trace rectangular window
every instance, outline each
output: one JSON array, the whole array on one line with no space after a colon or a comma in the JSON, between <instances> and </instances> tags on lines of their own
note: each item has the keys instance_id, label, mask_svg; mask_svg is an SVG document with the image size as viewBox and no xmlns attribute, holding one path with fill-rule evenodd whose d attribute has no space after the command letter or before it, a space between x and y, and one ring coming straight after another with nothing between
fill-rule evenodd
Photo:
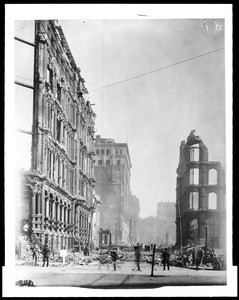
<instances>
[{"instance_id":1,"label":"rectangular window","mask_svg":"<svg viewBox=\"0 0 239 300\"><path fill-rule=\"evenodd\" d=\"M115 149L115 154L118 155L118 149Z\"/></svg>"},{"instance_id":2,"label":"rectangular window","mask_svg":"<svg viewBox=\"0 0 239 300\"><path fill-rule=\"evenodd\" d=\"M47 70L47 81L50 85L51 90L53 93L53 86L54 82L53 79L54 75L52 70L48 67Z\"/></svg>"},{"instance_id":3,"label":"rectangular window","mask_svg":"<svg viewBox=\"0 0 239 300\"><path fill-rule=\"evenodd\" d=\"M100 150L96 150L96 154L99 155L100 154Z\"/></svg>"},{"instance_id":4,"label":"rectangular window","mask_svg":"<svg viewBox=\"0 0 239 300\"><path fill-rule=\"evenodd\" d=\"M61 121L57 119L57 127L56 132L57 130L56 138L58 142L60 142L61 132Z\"/></svg>"},{"instance_id":5,"label":"rectangular window","mask_svg":"<svg viewBox=\"0 0 239 300\"><path fill-rule=\"evenodd\" d=\"M192 210L198 210L199 206L199 193L197 192L190 192L189 197L189 209Z\"/></svg>"},{"instance_id":6,"label":"rectangular window","mask_svg":"<svg viewBox=\"0 0 239 300\"><path fill-rule=\"evenodd\" d=\"M101 166L102 166L102 160L98 160L98 165Z\"/></svg>"},{"instance_id":7,"label":"rectangular window","mask_svg":"<svg viewBox=\"0 0 239 300\"><path fill-rule=\"evenodd\" d=\"M193 147L191 148L190 149L190 161L199 161L199 148Z\"/></svg>"},{"instance_id":8,"label":"rectangular window","mask_svg":"<svg viewBox=\"0 0 239 300\"><path fill-rule=\"evenodd\" d=\"M14 62L15 80L28 85L33 86L33 82L34 60L34 47L24 43L17 40L14 40L14 54L15 60Z\"/></svg>"},{"instance_id":9,"label":"rectangular window","mask_svg":"<svg viewBox=\"0 0 239 300\"><path fill-rule=\"evenodd\" d=\"M199 183L199 169L197 168L192 168L194 169L190 169L190 184L194 184L198 185Z\"/></svg>"},{"instance_id":10,"label":"rectangular window","mask_svg":"<svg viewBox=\"0 0 239 300\"><path fill-rule=\"evenodd\" d=\"M104 155L105 154L105 150L103 149L101 149L101 155Z\"/></svg>"},{"instance_id":11,"label":"rectangular window","mask_svg":"<svg viewBox=\"0 0 239 300\"><path fill-rule=\"evenodd\" d=\"M108 149L106 149L106 155L109 155L110 154L110 150Z\"/></svg>"},{"instance_id":12,"label":"rectangular window","mask_svg":"<svg viewBox=\"0 0 239 300\"><path fill-rule=\"evenodd\" d=\"M61 101L61 88L59 84L57 82L57 98L60 103Z\"/></svg>"},{"instance_id":13,"label":"rectangular window","mask_svg":"<svg viewBox=\"0 0 239 300\"><path fill-rule=\"evenodd\" d=\"M110 164L110 160L106 160L106 165L109 166Z\"/></svg>"},{"instance_id":14,"label":"rectangular window","mask_svg":"<svg viewBox=\"0 0 239 300\"><path fill-rule=\"evenodd\" d=\"M34 20L18 20L14 22L14 36L15 36L24 40L34 43L35 33L35 24Z\"/></svg>"},{"instance_id":15,"label":"rectangular window","mask_svg":"<svg viewBox=\"0 0 239 300\"><path fill-rule=\"evenodd\" d=\"M18 85L15 85L15 113L16 111L15 118L15 125L17 129L21 129L29 131L32 131L33 117L33 90L28 88L23 87Z\"/></svg>"},{"instance_id":16,"label":"rectangular window","mask_svg":"<svg viewBox=\"0 0 239 300\"><path fill-rule=\"evenodd\" d=\"M120 155L124 154L123 153L123 150L121 148L120 150Z\"/></svg>"},{"instance_id":17,"label":"rectangular window","mask_svg":"<svg viewBox=\"0 0 239 300\"><path fill-rule=\"evenodd\" d=\"M23 169L28 170L31 168L31 151L32 135L28 134L25 134L20 132L16 132L15 139L15 149L17 149L16 153L15 151L16 157L16 166Z\"/></svg>"},{"instance_id":18,"label":"rectangular window","mask_svg":"<svg viewBox=\"0 0 239 300\"><path fill-rule=\"evenodd\" d=\"M117 165L120 165L120 160L117 160Z\"/></svg>"}]
</instances>

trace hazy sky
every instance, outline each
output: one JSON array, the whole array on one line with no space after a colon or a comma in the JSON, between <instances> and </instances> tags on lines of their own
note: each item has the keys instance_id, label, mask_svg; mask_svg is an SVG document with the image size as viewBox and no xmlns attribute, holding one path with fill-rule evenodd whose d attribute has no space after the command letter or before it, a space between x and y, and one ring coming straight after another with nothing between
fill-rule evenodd
<instances>
[{"instance_id":1,"label":"hazy sky","mask_svg":"<svg viewBox=\"0 0 239 300\"><path fill-rule=\"evenodd\" d=\"M189 19L167 20L153 19L129 20L120 19L118 20L59 20L77 65L81 68L81 75L85 79L91 102L95 104L93 108L97 115L96 122L97 133L106 138L113 138L117 142L128 142L132 162L131 177L131 191L140 199L141 217L155 215L157 202L164 201L176 201L176 170L179 159L179 147L182 140L186 139L192 129L201 137L208 148L210 160L219 161L225 166L225 73L224 49L165 69L166 67L218 49L224 48L224 31L219 31L213 35L208 34L206 27L202 27L199 19ZM150 73L131 80L120 82L146 73ZM104 88L98 89L113 83L119 83Z\"/></svg>"}]
</instances>

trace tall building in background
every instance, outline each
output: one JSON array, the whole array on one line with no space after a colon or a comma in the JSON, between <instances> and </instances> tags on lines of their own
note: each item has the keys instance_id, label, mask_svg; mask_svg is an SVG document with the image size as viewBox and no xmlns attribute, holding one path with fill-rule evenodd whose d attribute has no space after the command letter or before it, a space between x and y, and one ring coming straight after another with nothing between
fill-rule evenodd
<instances>
[{"instance_id":1,"label":"tall building in background","mask_svg":"<svg viewBox=\"0 0 239 300\"><path fill-rule=\"evenodd\" d=\"M95 113L92 109L87 90L79 68L77 67L61 27L57 25L57 21L43 20L30 23L30 30L26 22L20 25L16 22L15 40L16 74L15 80L16 94L16 112L17 144L20 149L24 150L23 146L28 146L28 152L23 158L30 156L31 162L26 165L20 166L20 175L21 181L19 185L21 197L17 199L17 208L20 212L17 216L18 232L25 228L30 233L30 237L42 243L48 242L52 249L69 249L74 247L80 249L86 245L92 245L92 232L93 214L100 201L94 190L93 166ZM22 34L22 27L26 33L29 29L32 34L30 43ZM28 65L26 61L28 52L31 56ZM25 47L30 47L29 52L25 51ZM20 152L22 156L24 152Z\"/></svg>"},{"instance_id":2,"label":"tall building in background","mask_svg":"<svg viewBox=\"0 0 239 300\"><path fill-rule=\"evenodd\" d=\"M131 244L135 244L139 242L139 220L140 208L140 204L139 200L136 196L131 193L130 196L129 218L129 241Z\"/></svg>"},{"instance_id":3,"label":"tall building in background","mask_svg":"<svg viewBox=\"0 0 239 300\"><path fill-rule=\"evenodd\" d=\"M94 167L94 174L96 182L95 189L97 193L101 196L102 205L100 208L100 233L99 231L100 239L100 245L113 244L118 244L122 242L129 243L130 227L130 196L131 198L130 189L130 175L131 163L129 150L127 143L116 143L112 138L102 138L98 134L95 141L96 151Z\"/></svg>"},{"instance_id":4,"label":"tall building in background","mask_svg":"<svg viewBox=\"0 0 239 300\"><path fill-rule=\"evenodd\" d=\"M148 216L150 217L142 218L139 221L139 243L150 245L156 243L156 239L157 237L156 233L157 223L157 218L153 216Z\"/></svg>"},{"instance_id":5,"label":"tall building in background","mask_svg":"<svg viewBox=\"0 0 239 300\"><path fill-rule=\"evenodd\" d=\"M157 236L156 240L157 244L167 246L174 245L176 241L176 229L175 220L176 216L175 207L176 203L174 202L161 202L157 203L157 219L156 236Z\"/></svg>"},{"instance_id":6,"label":"tall building in background","mask_svg":"<svg viewBox=\"0 0 239 300\"><path fill-rule=\"evenodd\" d=\"M195 136L194 129L187 138L187 142L181 141L179 164L177 170L176 205L176 244L179 246L185 246L190 242L213 248L218 248L225 249L226 245L226 214L225 191L225 174L220 162L213 161L209 161L207 148L199 136Z\"/></svg>"}]
</instances>

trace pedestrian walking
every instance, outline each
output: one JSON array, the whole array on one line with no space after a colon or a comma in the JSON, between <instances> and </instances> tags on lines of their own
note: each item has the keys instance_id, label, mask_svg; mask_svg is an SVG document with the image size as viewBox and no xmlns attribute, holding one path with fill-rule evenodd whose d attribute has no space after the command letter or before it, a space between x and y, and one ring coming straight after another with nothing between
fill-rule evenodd
<instances>
[{"instance_id":1,"label":"pedestrian walking","mask_svg":"<svg viewBox=\"0 0 239 300\"><path fill-rule=\"evenodd\" d=\"M38 244L34 244L31 249L32 250L33 260L33 266L37 266L38 258L39 249L37 245Z\"/></svg>"},{"instance_id":2,"label":"pedestrian walking","mask_svg":"<svg viewBox=\"0 0 239 300\"><path fill-rule=\"evenodd\" d=\"M89 247L88 249L87 244L84 249L84 254L85 256L89 256Z\"/></svg>"},{"instance_id":3,"label":"pedestrian walking","mask_svg":"<svg viewBox=\"0 0 239 300\"><path fill-rule=\"evenodd\" d=\"M45 261L46 263L47 268L49 265L50 247L49 249L47 242L44 246L42 252L43 250L43 263L42 267L46 266L45 265Z\"/></svg>"},{"instance_id":4,"label":"pedestrian walking","mask_svg":"<svg viewBox=\"0 0 239 300\"><path fill-rule=\"evenodd\" d=\"M101 269L101 266L103 262L102 254L101 250L99 253L98 260L98 269Z\"/></svg>"},{"instance_id":5,"label":"pedestrian walking","mask_svg":"<svg viewBox=\"0 0 239 300\"><path fill-rule=\"evenodd\" d=\"M169 265L170 261L170 254L168 250L168 248L164 248L166 249L164 250L162 255L163 261L163 270L165 270L167 264L167 268L169 271L170 267L170 263Z\"/></svg>"},{"instance_id":6,"label":"pedestrian walking","mask_svg":"<svg viewBox=\"0 0 239 300\"><path fill-rule=\"evenodd\" d=\"M113 267L116 272L116 267L118 256L116 251L112 251L111 254L111 258L113 263Z\"/></svg>"},{"instance_id":7,"label":"pedestrian walking","mask_svg":"<svg viewBox=\"0 0 239 300\"><path fill-rule=\"evenodd\" d=\"M141 271L140 268L140 263L141 251L140 251L141 249L139 243L135 246L135 262L136 260L137 271Z\"/></svg>"}]
</instances>

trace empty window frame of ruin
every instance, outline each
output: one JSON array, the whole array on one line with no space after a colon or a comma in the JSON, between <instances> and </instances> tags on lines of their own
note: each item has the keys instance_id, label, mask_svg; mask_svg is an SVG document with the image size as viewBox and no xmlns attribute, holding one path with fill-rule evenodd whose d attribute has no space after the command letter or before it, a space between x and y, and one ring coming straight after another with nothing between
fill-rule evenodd
<instances>
[{"instance_id":1,"label":"empty window frame of ruin","mask_svg":"<svg viewBox=\"0 0 239 300\"><path fill-rule=\"evenodd\" d=\"M209 170L208 179L208 184L211 185L217 185L217 170L215 169L211 169Z\"/></svg>"},{"instance_id":2,"label":"empty window frame of ruin","mask_svg":"<svg viewBox=\"0 0 239 300\"><path fill-rule=\"evenodd\" d=\"M199 147L191 146L190 149L190 161L199 161Z\"/></svg>"},{"instance_id":3,"label":"empty window frame of ruin","mask_svg":"<svg viewBox=\"0 0 239 300\"><path fill-rule=\"evenodd\" d=\"M211 193L209 193L208 198L208 209L211 210L216 210L217 208L217 194L213 192Z\"/></svg>"},{"instance_id":4,"label":"empty window frame of ruin","mask_svg":"<svg viewBox=\"0 0 239 300\"><path fill-rule=\"evenodd\" d=\"M199 169L197 168L191 168L190 171L190 176L189 180L190 184L198 185L199 183Z\"/></svg>"},{"instance_id":5,"label":"empty window frame of ruin","mask_svg":"<svg viewBox=\"0 0 239 300\"><path fill-rule=\"evenodd\" d=\"M198 210L199 206L199 193L197 192L190 192L189 195L189 209L192 210Z\"/></svg>"}]
</instances>

